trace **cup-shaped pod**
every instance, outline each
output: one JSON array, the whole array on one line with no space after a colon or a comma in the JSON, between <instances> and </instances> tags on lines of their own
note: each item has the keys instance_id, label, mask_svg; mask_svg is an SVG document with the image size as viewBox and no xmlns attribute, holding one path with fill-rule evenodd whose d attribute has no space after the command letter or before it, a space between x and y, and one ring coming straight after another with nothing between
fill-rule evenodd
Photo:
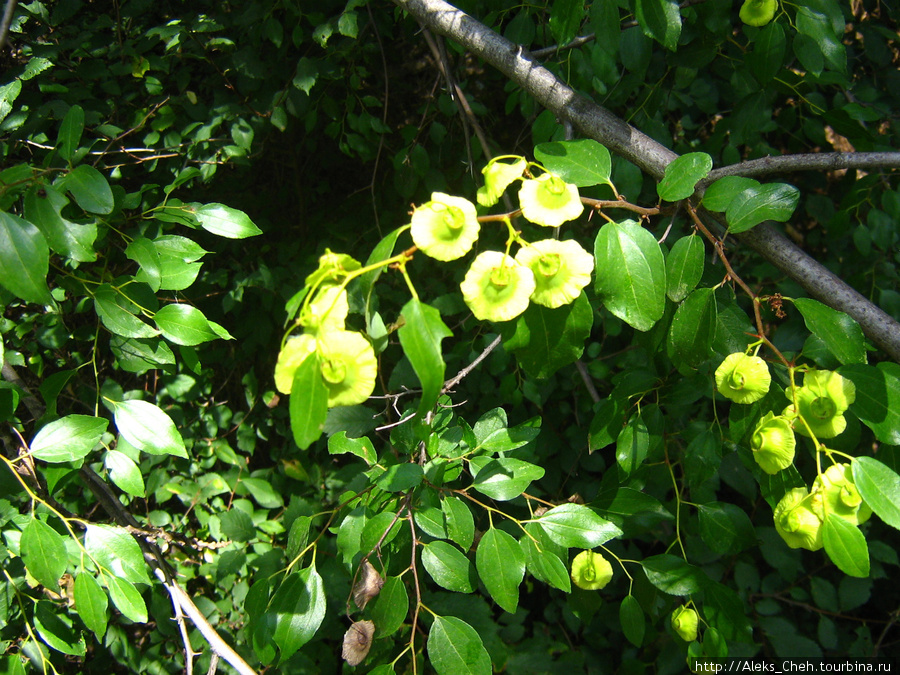
<instances>
[{"instance_id":1,"label":"cup-shaped pod","mask_svg":"<svg viewBox=\"0 0 900 675\"><path fill-rule=\"evenodd\" d=\"M316 340L314 336L309 334L304 334L298 336L290 337L286 342L278 357L275 368L274 376L276 388L281 394L290 394L295 372L305 359L316 350Z\"/></svg>"},{"instance_id":2,"label":"cup-shaped pod","mask_svg":"<svg viewBox=\"0 0 900 675\"><path fill-rule=\"evenodd\" d=\"M535 224L550 227L558 227L565 222L577 219L584 211L577 186L566 182L555 174L547 172L534 179L524 180L519 192L520 207L525 218Z\"/></svg>"},{"instance_id":3,"label":"cup-shaped pod","mask_svg":"<svg viewBox=\"0 0 900 675\"><path fill-rule=\"evenodd\" d=\"M790 548L802 548L813 551L820 550L823 546L822 526L823 522L814 509L814 501L808 492L806 488L799 487L788 491L777 504L774 511L774 521L775 529Z\"/></svg>"},{"instance_id":4,"label":"cup-shaped pod","mask_svg":"<svg viewBox=\"0 0 900 675\"><path fill-rule=\"evenodd\" d=\"M834 464L817 477L813 484L813 506L823 520L826 513L836 515L855 525L859 525L865 522L872 514L872 510L863 500L853 480L851 464Z\"/></svg>"},{"instance_id":5,"label":"cup-shaped pod","mask_svg":"<svg viewBox=\"0 0 900 675\"><path fill-rule=\"evenodd\" d=\"M461 285L464 300L477 319L499 322L511 320L524 312L535 289L535 279L531 270L506 254L495 251L486 251L476 256Z\"/></svg>"},{"instance_id":6,"label":"cup-shaped pod","mask_svg":"<svg viewBox=\"0 0 900 675\"><path fill-rule=\"evenodd\" d=\"M718 391L727 398L737 403L746 404L752 403L764 397L768 391L771 383L771 375L767 365L763 359L757 356L753 356L740 352L729 354L715 371L715 380Z\"/></svg>"},{"instance_id":7,"label":"cup-shaped pod","mask_svg":"<svg viewBox=\"0 0 900 675\"><path fill-rule=\"evenodd\" d=\"M520 249L515 256L516 261L532 270L535 282L535 289L530 299L537 304L552 308L559 307L570 303L578 298L583 288L589 284L594 265L594 259L580 244L572 240L563 241L548 239L529 244Z\"/></svg>"},{"instance_id":8,"label":"cup-shaped pod","mask_svg":"<svg viewBox=\"0 0 900 675\"><path fill-rule=\"evenodd\" d=\"M692 642L697 639L699 619L697 612L693 609L683 604L672 612L671 619L672 626L675 631L681 638L687 642Z\"/></svg>"},{"instance_id":9,"label":"cup-shaped pod","mask_svg":"<svg viewBox=\"0 0 900 675\"><path fill-rule=\"evenodd\" d=\"M847 423L843 414L855 399L856 391L853 382L832 371L811 369L804 376L803 385L796 390L796 410L793 403L785 409L784 415L788 417L802 417L806 424L796 418L793 425L795 431L805 436L809 436L807 425L817 439L834 438L846 429ZM786 396L793 401L790 389L786 389Z\"/></svg>"},{"instance_id":10,"label":"cup-shaped pod","mask_svg":"<svg viewBox=\"0 0 900 675\"><path fill-rule=\"evenodd\" d=\"M482 170L485 183L477 192L477 202L483 206L493 206L499 201L503 193L510 184L516 180L521 179L527 165L526 158L519 156L503 156L492 159Z\"/></svg>"},{"instance_id":11,"label":"cup-shaped pod","mask_svg":"<svg viewBox=\"0 0 900 675\"><path fill-rule=\"evenodd\" d=\"M752 434L750 443L754 458L759 466L768 474L775 474L791 465L795 455L796 440L789 420L780 416L775 416L773 412L768 412L757 424Z\"/></svg>"},{"instance_id":12,"label":"cup-shaped pod","mask_svg":"<svg viewBox=\"0 0 900 675\"><path fill-rule=\"evenodd\" d=\"M411 236L416 246L427 255L440 261L451 261L460 258L470 250L478 237L480 229L474 204L464 198L451 196L441 193L432 193L432 200L416 208L411 217Z\"/></svg>"},{"instance_id":13,"label":"cup-shaped pod","mask_svg":"<svg viewBox=\"0 0 900 675\"><path fill-rule=\"evenodd\" d=\"M571 578L574 584L580 588L587 590L598 590L603 588L611 581L613 574L612 566L604 556L591 550L585 550L576 555L572 562L571 573Z\"/></svg>"}]
</instances>

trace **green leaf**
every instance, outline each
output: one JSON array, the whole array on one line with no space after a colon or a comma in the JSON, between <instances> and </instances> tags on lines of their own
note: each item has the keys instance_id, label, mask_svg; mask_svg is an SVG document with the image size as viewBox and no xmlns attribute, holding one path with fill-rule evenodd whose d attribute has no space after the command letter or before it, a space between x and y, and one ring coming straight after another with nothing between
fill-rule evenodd
<instances>
[{"instance_id":1,"label":"green leaf","mask_svg":"<svg viewBox=\"0 0 900 675\"><path fill-rule=\"evenodd\" d=\"M517 541L507 533L491 527L481 538L476 551L476 568L490 595L501 608L510 613L516 613L519 594L518 589L524 577L525 567L525 557Z\"/></svg>"},{"instance_id":2,"label":"green leaf","mask_svg":"<svg viewBox=\"0 0 900 675\"><path fill-rule=\"evenodd\" d=\"M222 531L227 539L240 542L247 542L256 539L258 534L257 529L250 514L239 508L233 508L218 515Z\"/></svg>"},{"instance_id":3,"label":"green leaf","mask_svg":"<svg viewBox=\"0 0 900 675\"><path fill-rule=\"evenodd\" d=\"M424 477L424 471L421 465L414 463L404 463L391 466L382 474L378 478L374 483L380 488L388 492L401 492L412 489L420 484Z\"/></svg>"},{"instance_id":4,"label":"green leaf","mask_svg":"<svg viewBox=\"0 0 900 675\"><path fill-rule=\"evenodd\" d=\"M526 558L526 566L529 572L537 579L567 593L571 593L571 580L568 567L563 559L567 557L567 548L555 543L541 527L538 523L533 522L525 524L527 535L522 537L519 542Z\"/></svg>"},{"instance_id":5,"label":"green leaf","mask_svg":"<svg viewBox=\"0 0 900 675\"><path fill-rule=\"evenodd\" d=\"M270 611L275 617L273 640L282 652L278 664L282 664L295 654L297 650L310 641L318 630L325 616L326 610L326 597L322 579L313 564L297 573L290 574L276 591L271 601Z\"/></svg>"},{"instance_id":6,"label":"green leaf","mask_svg":"<svg viewBox=\"0 0 900 675\"><path fill-rule=\"evenodd\" d=\"M372 298L372 291L377 280L387 267L383 266L361 275L356 282L358 289L366 304L366 318L368 323L374 313ZM398 238L405 228L397 228L384 237L373 249L366 262L366 268L391 257Z\"/></svg>"},{"instance_id":7,"label":"green leaf","mask_svg":"<svg viewBox=\"0 0 900 675\"><path fill-rule=\"evenodd\" d=\"M441 349L441 341L453 334L441 319L438 310L414 298L405 304L401 312L401 316L405 323L398 330L400 343L422 386L422 395L418 410L419 415L423 415L434 407L440 394L444 380L445 364Z\"/></svg>"},{"instance_id":8,"label":"green leaf","mask_svg":"<svg viewBox=\"0 0 900 675\"><path fill-rule=\"evenodd\" d=\"M717 307L714 288L701 288L691 292L677 309L671 323L667 341L667 354L681 374L686 375L697 368L712 356L712 346L715 336L717 321Z\"/></svg>"},{"instance_id":9,"label":"green leaf","mask_svg":"<svg viewBox=\"0 0 900 675\"><path fill-rule=\"evenodd\" d=\"M434 541L422 547L421 555L422 563L429 574L436 583L447 590L464 593L470 593L474 591L473 572L470 561L462 552L450 543L443 541Z\"/></svg>"},{"instance_id":10,"label":"green leaf","mask_svg":"<svg viewBox=\"0 0 900 675\"><path fill-rule=\"evenodd\" d=\"M202 263L195 262L205 255L206 251L190 239L175 235L161 235L152 240L158 259L158 265L145 270L139 270L135 278L146 283L152 287L157 286L162 290L183 290L192 285L199 273Z\"/></svg>"},{"instance_id":11,"label":"green leaf","mask_svg":"<svg viewBox=\"0 0 900 675\"><path fill-rule=\"evenodd\" d=\"M61 124L57 140L57 148L61 157L70 164L81 140L84 127L85 116L83 108L79 104L74 104L68 110Z\"/></svg>"},{"instance_id":12,"label":"green leaf","mask_svg":"<svg viewBox=\"0 0 900 675\"><path fill-rule=\"evenodd\" d=\"M763 85L771 82L781 69L786 51L786 42L784 30L780 22L774 21L768 24L758 32L753 49L747 57L748 64L758 82Z\"/></svg>"},{"instance_id":13,"label":"green leaf","mask_svg":"<svg viewBox=\"0 0 900 675\"><path fill-rule=\"evenodd\" d=\"M549 171L556 174L566 182L581 187L610 184L611 164L610 152L602 145L593 139L580 139L572 141L558 141L543 143L536 146L534 152L536 160Z\"/></svg>"},{"instance_id":14,"label":"green leaf","mask_svg":"<svg viewBox=\"0 0 900 675\"><path fill-rule=\"evenodd\" d=\"M127 531L117 526L87 524L84 541L85 547L89 555L103 568L114 575L135 583L150 583L144 559L139 545Z\"/></svg>"},{"instance_id":15,"label":"green leaf","mask_svg":"<svg viewBox=\"0 0 900 675\"><path fill-rule=\"evenodd\" d=\"M126 617L135 623L146 623L148 618L146 604L139 592L132 582L127 579L116 576L107 576L108 590L114 606Z\"/></svg>"},{"instance_id":16,"label":"green leaf","mask_svg":"<svg viewBox=\"0 0 900 675\"><path fill-rule=\"evenodd\" d=\"M703 575L699 568L689 564L679 557L669 554L662 554L646 558L640 562L650 583L660 590L668 594L685 596L700 592Z\"/></svg>"},{"instance_id":17,"label":"green leaf","mask_svg":"<svg viewBox=\"0 0 900 675\"><path fill-rule=\"evenodd\" d=\"M34 626L43 641L52 648L64 654L79 657L84 655L86 651L85 641L79 631L73 629L71 623L63 620L52 603L45 601L38 601L34 613Z\"/></svg>"},{"instance_id":18,"label":"green leaf","mask_svg":"<svg viewBox=\"0 0 900 675\"><path fill-rule=\"evenodd\" d=\"M295 371L289 403L290 421L294 441L301 450L305 450L321 436L328 411L328 390L320 373L317 355L314 353L309 355Z\"/></svg>"},{"instance_id":19,"label":"green leaf","mask_svg":"<svg viewBox=\"0 0 900 675\"><path fill-rule=\"evenodd\" d=\"M753 526L745 511L733 504L717 502L698 505L700 533L703 540L711 550L722 555L732 555L757 544L757 540Z\"/></svg>"},{"instance_id":20,"label":"green leaf","mask_svg":"<svg viewBox=\"0 0 900 675\"><path fill-rule=\"evenodd\" d=\"M70 202L65 196L50 185L43 185L38 189L32 189L27 192L24 203L24 212L26 219L35 225L44 237L52 250L59 254L70 258L78 262L92 262L98 258L93 246L97 237L97 225L93 223L76 223L68 220L62 216L62 211Z\"/></svg>"},{"instance_id":21,"label":"green leaf","mask_svg":"<svg viewBox=\"0 0 900 675\"><path fill-rule=\"evenodd\" d=\"M100 284L93 293L95 309L104 326L114 334L127 338L150 338L158 335L158 331L140 319L135 313L141 310L123 294L119 290L108 284Z\"/></svg>"},{"instance_id":22,"label":"green leaf","mask_svg":"<svg viewBox=\"0 0 900 675\"><path fill-rule=\"evenodd\" d=\"M710 625L714 627L728 640L739 641L747 643L752 642L753 627L749 620L748 613L740 596L731 588L713 580L695 568L688 566L695 570L704 593L703 610L705 616Z\"/></svg>"},{"instance_id":23,"label":"green leaf","mask_svg":"<svg viewBox=\"0 0 900 675\"><path fill-rule=\"evenodd\" d=\"M154 320L164 337L178 345L192 346L219 338L220 334L212 328L211 324L200 310L190 305L179 303L174 303L165 306L155 313ZM229 334L227 339L234 339Z\"/></svg>"},{"instance_id":24,"label":"green leaf","mask_svg":"<svg viewBox=\"0 0 900 675\"><path fill-rule=\"evenodd\" d=\"M377 455L373 443L368 437L354 438L348 438L345 431L343 430L329 437L328 442L328 448L329 454L342 454L349 453L361 458L370 466L376 463L377 459Z\"/></svg>"},{"instance_id":25,"label":"green leaf","mask_svg":"<svg viewBox=\"0 0 900 675\"><path fill-rule=\"evenodd\" d=\"M694 192L697 183L708 175L712 167L712 159L707 153L688 153L677 158L667 165L662 179L657 186L657 192L660 198L666 201L674 202L690 197ZM644 0L655 5L669 5L665 0ZM677 13L677 4L674 9Z\"/></svg>"},{"instance_id":26,"label":"green leaf","mask_svg":"<svg viewBox=\"0 0 900 675\"><path fill-rule=\"evenodd\" d=\"M92 166L85 164L80 164L58 181L57 186L70 192L78 205L87 212L99 214L111 214L114 207L114 197L110 186L105 176Z\"/></svg>"},{"instance_id":27,"label":"green leaf","mask_svg":"<svg viewBox=\"0 0 900 675\"><path fill-rule=\"evenodd\" d=\"M793 302L803 316L807 329L814 334L821 338L831 353L843 364L855 363L863 365L866 361L865 339L861 328L857 322L847 314L833 309L815 300L804 298L798 298Z\"/></svg>"},{"instance_id":28,"label":"green leaf","mask_svg":"<svg viewBox=\"0 0 900 675\"><path fill-rule=\"evenodd\" d=\"M73 591L74 606L85 625L101 640L106 631L108 620L108 600L106 594L94 576L85 572L82 572L75 577Z\"/></svg>"},{"instance_id":29,"label":"green leaf","mask_svg":"<svg viewBox=\"0 0 900 675\"><path fill-rule=\"evenodd\" d=\"M464 550L469 550L474 540L474 520L470 509L463 501L456 497L450 495L442 497L441 508L444 514L447 532L450 539L460 546Z\"/></svg>"},{"instance_id":30,"label":"green leaf","mask_svg":"<svg viewBox=\"0 0 900 675\"><path fill-rule=\"evenodd\" d=\"M678 3L671 0L636 0L636 17L645 35L656 40L671 52L676 50L681 32L681 18Z\"/></svg>"},{"instance_id":31,"label":"green leaf","mask_svg":"<svg viewBox=\"0 0 900 675\"><path fill-rule=\"evenodd\" d=\"M647 331L662 317L665 307L666 282L665 261L658 243L651 233L643 229L637 221L627 220L620 223L608 223L602 226L595 240L596 289L603 303L611 313L638 330Z\"/></svg>"},{"instance_id":32,"label":"green leaf","mask_svg":"<svg viewBox=\"0 0 900 675\"><path fill-rule=\"evenodd\" d=\"M620 605L619 612L620 625L627 640L637 647L641 646L643 641L646 625L644 614L641 608L640 604L634 596L629 594L622 601Z\"/></svg>"},{"instance_id":33,"label":"green leaf","mask_svg":"<svg viewBox=\"0 0 900 675\"><path fill-rule=\"evenodd\" d=\"M171 418L157 406L149 402L140 400L130 400L126 401L113 401L115 422L120 434L134 447L149 454L168 454L184 458L188 457L182 437Z\"/></svg>"},{"instance_id":34,"label":"green leaf","mask_svg":"<svg viewBox=\"0 0 900 675\"><path fill-rule=\"evenodd\" d=\"M216 235L231 239L242 239L262 234L262 232L244 212L218 203L212 203L204 205L194 213L202 228Z\"/></svg>"},{"instance_id":35,"label":"green leaf","mask_svg":"<svg viewBox=\"0 0 900 675\"><path fill-rule=\"evenodd\" d=\"M855 458L851 463L854 482L860 494L865 502L882 521L896 529L900 529L900 475L882 463L872 458L863 456Z\"/></svg>"},{"instance_id":36,"label":"green leaf","mask_svg":"<svg viewBox=\"0 0 900 675\"><path fill-rule=\"evenodd\" d=\"M732 200L726 210L726 218L729 224L729 232L738 233L746 231L767 220L773 220L779 222L786 222L793 214L799 200L799 190L791 185L780 183L772 183L749 188L743 191Z\"/></svg>"},{"instance_id":37,"label":"green leaf","mask_svg":"<svg viewBox=\"0 0 900 675\"><path fill-rule=\"evenodd\" d=\"M847 61L846 50L839 36L835 32L828 17L807 6L800 6L797 11L796 24L798 33L809 37L818 47L822 53L825 60L833 70L843 73L847 73Z\"/></svg>"},{"instance_id":38,"label":"green leaf","mask_svg":"<svg viewBox=\"0 0 900 675\"><path fill-rule=\"evenodd\" d=\"M667 297L674 302L680 302L694 289L701 279L704 268L704 258L705 250L703 240L695 234L677 240L666 258Z\"/></svg>"},{"instance_id":39,"label":"green leaf","mask_svg":"<svg viewBox=\"0 0 900 675\"><path fill-rule=\"evenodd\" d=\"M589 443L588 448L590 452L603 448L615 442L624 424L624 405L620 399L611 397L601 400L594 408L594 414L589 429Z\"/></svg>"},{"instance_id":40,"label":"green leaf","mask_svg":"<svg viewBox=\"0 0 900 675\"><path fill-rule=\"evenodd\" d=\"M145 496L145 488L143 478L139 467L131 458L121 452L111 450L106 454L105 463L112 481L121 489L132 496L141 497Z\"/></svg>"},{"instance_id":41,"label":"green leaf","mask_svg":"<svg viewBox=\"0 0 900 675\"><path fill-rule=\"evenodd\" d=\"M307 57L302 57L299 61L296 68L296 73L292 82L293 86L302 91L308 94L316 82L319 72L318 63Z\"/></svg>"},{"instance_id":42,"label":"green leaf","mask_svg":"<svg viewBox=\"0 0 900 675\"><path fill-rule=\"evenodd\" d=\"M59 589L58 582L67 569L68 559L64 537L46 523L33 516L22 532L19 546L22 558L28 570L35 579L48 589L55 591Z\"/></svg>"},{"instance_id":43,"label":"green leaf","mask_svg":"<svg viewBox=\"0 0 900 675\"><path fill-rule=\"evenodd\" d=\"M550 308L531 303L524 313L504 333L504 347L515 354L518 362L525 372L538 379L548 378L561 368L572 363L581 357L593 323L593 310L583 291L574 302L557 308Z\"/></svg>"},{"instance_id":44,"label":"green leaf","mask_svg":"<svg viewBox=\"0 0 900 675\"><path fill-rule=\"evenodd\" d=\"M879 441L900 446L900 379L887 368L887 364L881 364L877 367L857 364L838 367L838 372L852 381L856 387L856 398L850 409L862 422L872 430Z\"/></svg>"},{"instance_id":45,"label":"green leaf","mask_svg":"<svg viewBox=\"0 0 900 675\"><path fill-rule=\"evenodd\" d=\"M592 549L622 535L622 531L612 523L602 518L586 505L567 503L553 508L544 513L541 517L535 520L551 540L562 546L586 549Z\"/></svg>"},{"instance_id":46,"label":"green leaf","mask_svg":"<svg viewBox=\"0 0 900 675\"><path fill-rule=\"evenodd\" d=\"M72 414L56 420L42 427L31 442L31 452L34 457L43 461L55 463L75 461L86 457L100 440L108 427L108 420L91 416Z\"/></svg>"},{"instance_id":47,"label":"green leaf","mask_svg":"<svg viewBox=\"0 0 900 675\"><path fill-rule=\"evenodd\" d=\"M376 638L380 638L390 636L398 630L409 613L409 598L405 584L400 577L390 576L384 580L382 588L370 610L371 618L376 627Z\"/></svg>"},{"instance_id":48,"label":"green leaf","mask_svg":"<svg viewBox=\"0 0 900 675\"><path fill-rule=\"evenodd\" d=\"M551 33L558 44L563 45L571 42L585 18L584 4L583 0L554 0L550 10L549 22Z\"/></svg>"},{"instance_id":49,"label":"green leaf","mask_svg":"<svg viewBox=\"0 0 900 675\"><path fill-rule=\"evenodd\" d=\"M640 414L635 414L629 420L627 424L623 427L616 440L616 461L626 474L630 474L642 465L647 457L650 447L650 437L648 429Z\"/></svg>"},{"instance_id":50,"label":"green leaf","mask_svg":"<svg viewBox=\"0 0 900 675\"><path fill-rule=\"evenodd\" d=\"M833 513L827 513L822 528L823 540L825 550L829 557L841 571L850 576L863 578L868 577L870 569L869 553L865 537L857 526Z\"/></svg>"},{"instance_id":51,"label":"green leaf","mask_svg":"<svg viewBox=\"0 0 900 675\"><path fill-rule=\"evenodd\" d=\"M49 270L49 249L46 241L36 226L26 220L0 210L0 282L6 289L25 301L48 305L53 303L46 278Z\"/></svg>"},{"instance_id":52,"label":"green leaf","mask_svg":"<svg viewBox=\"0 0 900 675\"><path fill-rule=\"evenodd\" d=\"M727 176L717 180L707 187L702 200L702 205L712 211L725 212L730 204L736 197L749 188L759 187L760 183L754 179L740 176Z\"/></svg>"},{"instance_id":53,"label":"green leaf","mask_svg":"<svg viewBox=\"0 0 900 675\"><path fill-rule=\"evenodd\" d=\"M490 655L485 649L480 636L470 625L458 618L450 616L444 617L437 616L434 621L430 630L427 643L428 656L431 665L439 675L491 675L492 671Z\"/></svg>"},{"instance_id":54,"label":"green leaf","mask_svg":"<svg viewBox=\"0 0 900 675\"><path fill-rule=\"evenodd\" d=\"M470 465L474 479L473 487L479 492L499 501L505 501L515 498L524 492L533 481L542 478L544 474L544 468L527 462L513 458L504 458L492 459L488 457L480 456L471 458Z\"/></svg>"}]
</instances>

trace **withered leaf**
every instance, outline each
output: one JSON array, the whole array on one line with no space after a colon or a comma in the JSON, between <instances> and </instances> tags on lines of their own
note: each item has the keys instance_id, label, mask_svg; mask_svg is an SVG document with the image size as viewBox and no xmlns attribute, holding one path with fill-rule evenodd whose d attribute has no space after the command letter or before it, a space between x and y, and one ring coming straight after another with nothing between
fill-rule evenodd
<instances>
[{"instance_id":1,"label":"withered leaf","mask_svg":"<svg viewBox=\"0 0 900 675\"><path fill-rule=\"evenodd\" d=\"M360 569L358 580L353 589L353 597L356 604L360 610L364 609L368 602L379 594L384 584L384 580L375 568L368 560L364 560Z\"/></svg>"}]
</instances>

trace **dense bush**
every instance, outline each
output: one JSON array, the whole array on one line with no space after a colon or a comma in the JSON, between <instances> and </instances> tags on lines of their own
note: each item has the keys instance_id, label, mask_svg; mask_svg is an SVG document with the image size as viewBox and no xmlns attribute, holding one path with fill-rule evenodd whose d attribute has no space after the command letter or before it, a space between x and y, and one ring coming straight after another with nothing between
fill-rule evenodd
<instances>
[{"instance_id":1,"label":"dense bush","mask_svg":"<svg viewBox=\"0 0 900 675\"><path fill-rule=\"evenodd\" d=\"M900 222L897 9L890 3L646 0L459 3L475 20L438 0L297 3L127 2L8 2L12 18L0 61L0 297L4 354L0 409L4 424L0 500L0 635L2 672L237 672L432 672L444 673L681 672L693 657L888 657L897 652L897 531L900 527Z\"/></svg>"}]
</instances>

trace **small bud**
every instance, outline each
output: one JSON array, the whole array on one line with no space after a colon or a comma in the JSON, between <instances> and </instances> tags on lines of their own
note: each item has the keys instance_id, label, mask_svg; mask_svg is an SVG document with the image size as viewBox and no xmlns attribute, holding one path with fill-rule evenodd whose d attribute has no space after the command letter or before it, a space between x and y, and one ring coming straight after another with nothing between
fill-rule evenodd
<instances>
[{"instance_id":1,"label":"small bud","mask_svg":"<svg viewBox=\"0 0 900 675\"><path fill-rule=\"evenodd\" d=\"M751 447L755 460L766 473L774 475L792 464L794 460L796 440L790 424L787 419L775 416L773 412L768 412L758 423L751 437Z\"/></svg>"},{"instance_id":2,"label":"small bud","mask_svg":"<svg viewBox=\"0 0 900 675\"><path fill-rule=\"evenodd\" d=\"M693 609L684 605L675 609L671 616L671 620L672 626L676 633L686 642L691 642L697 639L699 618L697 612Z\"/></svg>"},{"instance_id":3,"label":"small bud","mask_svg":"<svg viewBox=\"0 0 900 675\"><path fill-rule=\"evenodd\" d=\"M586 550L576 555L572 563L571 576L573 583L580 588L587 590L599 590L606 586L610 581L613 575L612 565L601 554Z\"/></svg>"},{"instance_id":4,"label":"small bud","mask_svg":"<svg viewBox=\"0 0 900 675\"><path fill-rule=\"evenodd\" d=\"M715 377L717 389L725 397L737 403L746 404L752 403L764 397L768 391L771 383L771 377L768 367L762 358L738 352L730 354L716 370Z\"/></svg>"},{"instance_id":5,"label":"small bud","mask_svg":"<svg viewBox=\"0 0 900 675\"><path fill-rule=\"evenodd\" d=\"M823 520L826 513L834 514L855 525L859 525L865 522L872 514L871 508L864 502L855 485L850 464L837 464L831 466L822 474L817 477L813 484L814 509Z\"/></svg>"},{"instance_id":6,"label":"small bud","mask_svg":"<svg viewBox=\"0 0 900 675\"><path fill-rule=\"evenodd\" d=\"M790 548L802 548L814 551L821 549L823 545L821 526L823 521L812 508L812 500L806 488L794 488L786 493L776 506L774 512L774 523L776 530Z\"/></svg>"},{"instance_id":7,"label":"small bud","mask_svg":"<svg viewBox=\"0 0 900 675\"><path fill-rule=\"evenodd\" d=\"M549 172L540 175L535 179L524 180L519 193L519 200L524 217L531 222L540 225L550 227L558 227L564 223L578 218L583 212L584 208L580 198L577 186L565 182L558 176Z\"/></svg>"}]
</instances>

